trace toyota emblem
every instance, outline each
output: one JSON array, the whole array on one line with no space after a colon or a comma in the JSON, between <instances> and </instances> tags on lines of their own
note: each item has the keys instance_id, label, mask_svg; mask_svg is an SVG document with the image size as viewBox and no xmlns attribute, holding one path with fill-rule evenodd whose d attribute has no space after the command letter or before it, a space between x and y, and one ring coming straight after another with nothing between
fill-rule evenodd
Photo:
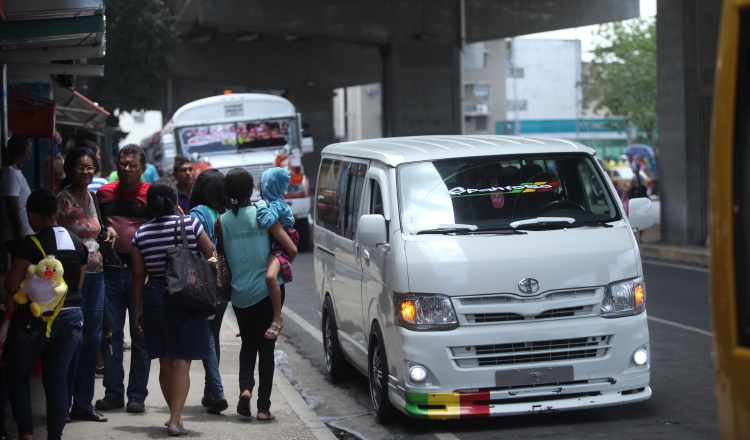
<instances>
[{"instance_id":1,"label":"toyota emblem","mask_svg":"<svg viewBox=\"0 0 750 440\"><path fill-rule=\"evenodd\" d=\"M542 373L538 371L534 371L529 374L529 380L533 382L537 382L542 379Z\"/></svg>"},{"instance_id":2,"label":"toyota emblem","mask_svg":"<svg viewBox=\"0 0 750 440\"><path fill-rule=\"evenodd\" d=\"M539 282L533 278L523 278L518 284L519 289L522 293L531 294L536 292L539 290L540 286Z\"/></svg>"}]
</instances>

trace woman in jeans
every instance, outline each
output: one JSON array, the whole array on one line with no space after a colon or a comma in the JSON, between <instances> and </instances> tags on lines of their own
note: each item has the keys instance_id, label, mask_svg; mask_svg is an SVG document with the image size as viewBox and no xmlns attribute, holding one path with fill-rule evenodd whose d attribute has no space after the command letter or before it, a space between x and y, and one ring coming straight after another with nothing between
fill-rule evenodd
<instances>
[{"instance_id":1,"label":"woman in jeans","mask_svg":"<svg viewBox=\"0 0 750 440\"><path fill-rule=\"evenodd\" d=\"M94 198L87 189L98 169L98 162L94 153L87 148L78 148L71 151L65 159L64 168L67 178L71 180L71 185L60 191L57 197L58 205L58 223L80 239L88 250L88 261L81 293L82 300L81 306L84 316L83 339L80 352L74 357L70 370L72 382L68 384L72 407L69 418L76 420L107 422L107 417L95 410L92 403L95 386L95 370L101 343L104 300L104 289L103 260L97 238L101 228L98 217ZM108 228L108 239L112 244L116 235L112 228Z\"/></svg>"},{"instance_id":2,"label":"woman in jeans","mask_svg":"<svg viewBox=\"0 0 750 440\"><path fill-rule=\"evenodd\" d=\"M255 384L254 371L257 356L259 364L259 381L256 420L269 421L276 418L270 411L270 399L274 370L274 349L276 340L264 338L265 332L273 320L273 308L265 280L271 238L256 218L256 207L251 205L250 199L253 189L253 178L246 170L238 168L227 173L225 184L225 192L230 201L231 210L220 216L224 250L232 276L231 300L241 334L241 341L239 382L241 393L237 407L237 413L250 418L252 392ZM292 261L296 256L297 250L289 236L278 221L269 230L286 251ZM285 293L283 277L279 277L282 305Z\"/></svg>"},{"instance_id":3,"label":"woman in jeans","mask_svg":"<svg viewBox=\"0 0 750 440\"><path fill-rule=\"evenodd\" d=\"M218 217L226 211L224 188L225 175L217 169L208 169L200 174L196 180L193 188L188 207L190 215L200 221L205 233L211 240L214 245L216 244L214 225ZM205 373L205 383L203 397L201 401L202 405L208 408L207 412L211 414L218 414L229 407L225 397L219 369L220 353L220 329L228 304L227 302L217 302L214 318L209 321L211 344L214 351L210 359L203 361Z\"/></svg>"},{"instance_id":4,"label":"woman in jeans","mask_svg":"<svg viewBox=\"0 0 750 440\"><path fill-rule=\"evenodd\" d=\"M4 285L7 293L16 293L24 280L29 266L38 264L46 255L52 255L61 262L64 270L63 279L68 287L61 310L50 326L50 336L46 337L48 324L41 319L32 315L29 307L30 302L17 306L11 319L7 345L4 349L3 359L6 364L6 378L9 397L20 440L33 439L33 423L31 395L29 382L32 370L37 360L41 356L42 378L46 398L47 438L53 440L60 439L66 422L69 396L67 382L68 371L74 355L81 345L83 322L80 288L83 284L85 271L88 264L88 250L78 237L57 225L57 198L48 190L34 190L28 198L26 207L30 227L37 232L35 236L44 250L44 254L29 236L23 240L13 254L10 269L6 276Z\"/></svg>"},{"instance_id":5,"label":"woman in jeans","mask_svg":"<svg viewBox=\"0 0 750 440\"><path fill-rule=\"evenodd\" d=\"M187 434L182 422L182 413L189 390L191 361L209 359L213 351L210 344L210 334L207 318L172 305L164 301L166 286L166 249L182 245L182 235L179 231L183 220L189 249L196 254L199 250L206 259L212 256L214 247L198 220L183 214L177 203L177 188L170 178L161 178L152 183L147 192L147 205L154 219L140 226L132 241L131 257L132 269L132 292L136 311L135 315L138 329L144 333L148 353L151 359L159 358L160 368L159 380L162 392L170 410L170 418L166 423L168 434L173 436ZM148 274L148 284L143 285Z\"/></svg>"}]
</instances>

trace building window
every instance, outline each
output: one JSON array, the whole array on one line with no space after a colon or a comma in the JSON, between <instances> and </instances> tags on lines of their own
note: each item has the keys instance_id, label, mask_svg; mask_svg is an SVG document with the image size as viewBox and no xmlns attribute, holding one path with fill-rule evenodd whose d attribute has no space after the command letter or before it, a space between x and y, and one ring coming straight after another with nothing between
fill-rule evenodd
<instances>
[{"instance_id":1,"label":"building window","mask_svg":"<svg viewBox=\"0 0 750 440\"><path fill-rule=\"evenodd\" d=\"M526 99L522 99L520 100L508 100L507 103L507 110L510 111L523 111L527 110L527 101Z\"/></svg>"},{"instance_id":2,"label":"building window","mask_svg":"<svg viewBox=\"0 0 750 440\"><path fill-rule=\"evenodd\" d=\"M488 122L488 118L485 116L475 117L475 130L478 131L485 131L487 130Z\"/></svg>"},{"instance_id":3,"label":"building window","mask_svg":"<svg viewBox=\"0 0 750 440\"><path fill-rule=\"evenodd\" d=\"M474 95L478 97L486 97L488 94L489 87L485 84L478 84L474 85Z\"/></svg>"},{"instance_id":4,"label":"building window","mask_svg":"<svg viewBox=\"0 0 750 440\"><path fill-rule=\"evenodd\" d=\"M513 78L524 78L524 68L520 67L510 67L508 70L508 77Z\"/></svg>"}]
</instances>

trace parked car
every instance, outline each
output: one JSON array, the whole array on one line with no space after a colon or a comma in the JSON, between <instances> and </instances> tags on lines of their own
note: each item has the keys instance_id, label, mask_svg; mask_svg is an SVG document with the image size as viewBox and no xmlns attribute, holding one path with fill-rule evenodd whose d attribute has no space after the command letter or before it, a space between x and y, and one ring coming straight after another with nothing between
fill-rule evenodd
<instances>
[{"instance_id":1,"label":"parked car","mask_svg":"<svg viewBox=\"0 0 750 440\"><path fill-rule=\"evenodd\" d=\"M622 192L634 175L633 169L628 165L618 165L608 169L607 172L611 180L618 191L618 194ZM653 183L650 177L641 169L640 174L645 181L648 189L648 194L651 195Z\"/></svg>"}]
</instances>

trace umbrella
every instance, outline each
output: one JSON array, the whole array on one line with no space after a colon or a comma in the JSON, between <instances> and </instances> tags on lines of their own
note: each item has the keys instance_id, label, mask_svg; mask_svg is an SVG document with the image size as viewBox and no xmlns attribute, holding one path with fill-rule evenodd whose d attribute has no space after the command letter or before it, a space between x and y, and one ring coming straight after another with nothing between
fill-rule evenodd
<instances>
[{"instance_id":1,"label":"umbrella","mask_svg":"<svg viewBox=\"0 0 750 440\"><path fill-rule=\"evenodd\" d=\"M655 158L655 154L653 148L644 144L630 144L627 148L623 150L621 154L625 155L629 157L636 156Z\"/></svg>"}]
</instances>

